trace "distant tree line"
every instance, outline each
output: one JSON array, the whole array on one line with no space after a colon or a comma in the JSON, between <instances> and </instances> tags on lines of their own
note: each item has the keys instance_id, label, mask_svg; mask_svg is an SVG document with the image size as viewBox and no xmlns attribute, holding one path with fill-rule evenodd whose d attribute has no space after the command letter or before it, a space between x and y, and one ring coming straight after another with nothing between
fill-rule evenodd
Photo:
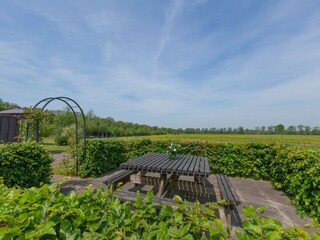
<instances>
[{"instance_id":1,"label":"distant tree line","mask_svg":"<svg viewBox=\"0 0 320 240\"><path fill-rule=\"evenodd\" d=\"M175 133L198 134L254 134L277 135L320 135L320 127L313 127L302 125L285 127L282 123L274 126L266 126L256 127L253 129L245 128L241 126L237 128L230 128L232 127L226 128L195 128L177 129Z\"/></svg>"},{"instance_id":2,"label":"distant tree line","mask_svg":"<svg viewBox=\"0 0 320 240\"><path fill-rule=\"evenodd\" d=\"M302 125L285 127L282 123L274 126L267 126L255 127L254 129L250 129L242 127L234 128L188 128L184 129L180 128L176 129L172 128L166 128L154 126L142 125L134 123L129 122L117 121L110 117L104 118L99 117L94 115L92 111L86 114L87 128L87 134L89 135L95 132L112 132L116 136L134 136L151 135L174 134L255 134L278 135L320 135L320 127L313 127Z\"/></svg>"},{"instance_id":3,"label":"distant tree line","mask_svg":"<svg viewBox=\"0 0 320 240\"><path fill-rule=\"evenodd\" d=\"M214 128L216 127L208 128L176 128L178 129L160 127L121 121L116 121L111 117L103 118L96 116L92 110L85 115L86 125L86 133L88 137L92 136L97 132L108 132L117 137L126 136L160 135L167 134L250 134L283 135L320 135L320 127L313 127L302 125L285 127L282 123L274 126L266 126L256 127L253 129L245 128L241 126L236 128ZM66 108L65 110L50 111L46 118L46 124L41 127L41 136L45 137L54 136L56 140L62 142L68 138L75 122L73 114L70 109ZM6 102L0 99L0 110L4 110L19 107L17 104ZM63 135L66 135L63 140Z\"/></svg>"},{"instance_id":4,"label":"distant tree line","mask_svg":"<svg viewBox=\"0 0 320 240\"><path fill-rule=\"evenodd\" d=\"M18 108L19 106L19 105L12 103L4 101L0 98L0 111L9 110L9 109Z\"/></svg>"}]
</instances>

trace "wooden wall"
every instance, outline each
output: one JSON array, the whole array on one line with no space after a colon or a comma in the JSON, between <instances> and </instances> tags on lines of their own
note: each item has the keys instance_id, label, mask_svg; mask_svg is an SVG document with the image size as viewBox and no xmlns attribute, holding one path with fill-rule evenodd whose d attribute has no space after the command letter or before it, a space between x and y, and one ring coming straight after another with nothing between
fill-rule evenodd
<instances>
[{"instance_id":1,"label":"wooden wall","mask_svg":"<svg viewBox=\"0 0 320 240\"><path fill-rule=\"evenodd\" d=\"M19 133L18 118L11 116L0 116L0 142L16 142L18 141L17 137Z\"/></svg>"}]
</instances>

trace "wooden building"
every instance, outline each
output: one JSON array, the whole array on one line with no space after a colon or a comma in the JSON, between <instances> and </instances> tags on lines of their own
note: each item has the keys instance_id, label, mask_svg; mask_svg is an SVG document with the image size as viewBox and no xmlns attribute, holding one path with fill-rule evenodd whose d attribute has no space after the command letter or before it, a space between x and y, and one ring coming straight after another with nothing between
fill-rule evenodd
<instances>
[{"instance_id":1,"label":"wooden building","mask_svg":"<svg viewBox=\"0 0 320 240\"><path fill-rule=\"evenodd\" d=\"M0 112L0 142L16 142L20 139L18 137L19 135L19 128L18 121L23 118L24 118L23 111L23 110L19 108L15 108L15 109L6 110Z\"/></svg>"}]
</instances>

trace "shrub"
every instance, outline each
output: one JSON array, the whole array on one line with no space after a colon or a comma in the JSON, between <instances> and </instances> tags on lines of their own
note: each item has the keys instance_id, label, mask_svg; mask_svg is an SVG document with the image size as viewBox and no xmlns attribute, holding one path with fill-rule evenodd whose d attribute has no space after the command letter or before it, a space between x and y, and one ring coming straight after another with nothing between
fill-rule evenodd
<instances>
[{"instance_id":1,"label":"shrub","mask_svg":"<svg viewBox=\"0 0 320 240\"><path fill-rule=\"evenodd\" d=\"M71 125L65 127L61 130L56 132L54 139L58 146L65 146L69 145L70 146L74 146L75 144L76 132L75 134L76 128L75 124L71 124ZM80 133L80 130L79 131Z\"/></svg>"},{"instance_id":2,"label":"shrub","mask_svg":"<svg viewBox=\"0 0 320 240\"><path fill-rule=\"evenodd\" d=\"M124 145L119 141L108 141L94 140L92 141L88 141L86 147L86 160L81 157L79 159L79 176L86 177L90 176L94 177L98 176L119 166L119 164L125 161L124 152ZM82 154L79 155L82 156Z\"/></svg>"},{"instance_id":3,"label":"shrub","mask_svg":"<svg viewBox=\"0 0 320 240\"><path fill-rule=\"evenodd\" d=\"M138 193L134 202L128 202L122 203L114 197L111 190L105 191L101 188L93 191L86 189L80 194L71 191L67 197L61 193L56 185L45 185L40 188L32 188L26 189L14 188L10 189L0 183L0 238L7 239L222 239L231 239L231 228L224 225L215 215L216 204L208 203L205 207L196 202L191 207L184 203L178 197L174 198L177 203L177 208L163 205L159 213L154 209L152 201L153 195L150 191L143 200ZM243 231L237 230L238 239L299 239L311 239L310 235L297 227L285 229L276 219L260 217L258 213L263 212L262 208L255 210L251 207L245 207L244 212L249 219L243 222L244 227ZM319 234L314 234L315 238L319 239Z\"/></svg>"},{"instance_id":4,"label":"shrub","mask_svg":"<svg viewBox=\"0 0 320 240\"><path fill-rule=\"evenodd\" d=\"M53 160L50 156L47 150L42 146L34 142L24 142L22 143L15 143L5 144L0 146L0 177L2 177L5 184L10 187L17 185L23 187L40 186L41 183L48 183L50 179L51 173L51 164Z\"/></svg>"}]
</instances>

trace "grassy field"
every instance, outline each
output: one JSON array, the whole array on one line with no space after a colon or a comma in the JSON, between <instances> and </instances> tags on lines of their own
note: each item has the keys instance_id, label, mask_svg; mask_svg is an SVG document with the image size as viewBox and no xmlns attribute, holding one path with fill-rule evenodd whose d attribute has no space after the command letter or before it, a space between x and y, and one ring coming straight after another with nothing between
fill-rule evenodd
<instances>
[{"instance_id":1,"label":"grassy field","mask_svg":"<svg viewBox=\"0 0 320 240\"><path fill-rule=\"evenodd\" d=\"M268 143L266 144L276 143L292 145L299 146L303 146L316 149L320 149L320 136L288 135L250 135L220 134L212 135L214 134L181 134L175 135L170 135L145 136L137 137L132 137L120 138L123 139L150 139L157 140L180 141L201 141L215 143L254 143L252 142L261 143Z\"/></svg>"},{"instance_id":2,"label":"grassy field","mask_svg":"<svg viewBox=\"0 0 320 240\"><path fill-rule=\"evenodd\" d=\"M70 149L69 148L68 146L59 146L54 142L54 138L52 137L48 138L45 138L43 141L43 143L46 148L49 152L53 154L66 152Z\"/></svg>"},{"instance_id":3,"label":"grassy field","mask_svg":"<svg viewBox=\"0 0 320 240\"><path fill-rule=\"evenodd\" d=\"M201 141L213 143L265 143L269 144L276 143L307 147L315 149L320 149L320 136L288 135L241 135L229 134L231 135L223 134L218 134L214 135L210 134L181 134L177 135L170 134L166 135L141 136L137 137L130 137L112 138L115 139L127 140L138 139L146 139L157 140L176 141L176 142L183 141ZM53 139L54 138L45 138L44 143L45 147L52 153L62 153L68 151L68 146L57 146Z\"/></svg>"}]
</instances>

